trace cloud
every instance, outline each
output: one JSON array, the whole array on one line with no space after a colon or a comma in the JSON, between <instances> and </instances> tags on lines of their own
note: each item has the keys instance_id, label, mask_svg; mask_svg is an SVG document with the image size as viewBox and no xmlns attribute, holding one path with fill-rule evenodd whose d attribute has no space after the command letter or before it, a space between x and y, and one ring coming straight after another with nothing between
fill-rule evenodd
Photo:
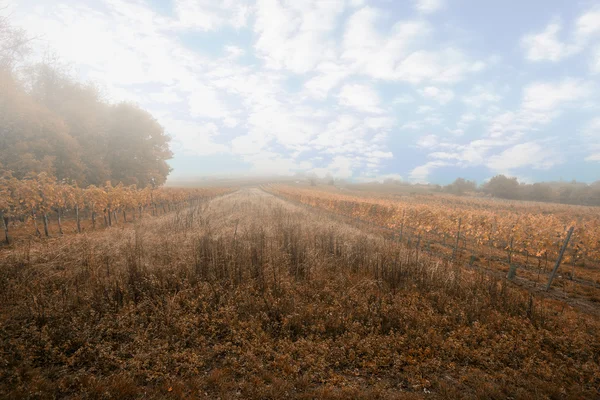
<instances>
[{"instance_id":1,"label":"cloud","mask_svg":"<svg viewBox=\"0 0 600 400\"><path fill-rule=\"evenodd\" d=\"M242 56L246 53L245 50L237 46L233 45L227 45L224 49L228 56L229 57L234 59Z\"/></svg>"},{"instance_id":2,"label":"cloud","mask_svg":"<svg viewBox=\"0 0 600 400\"><path fill-rule=\"evenodd\" d=\"M597 117L587 122L582 130L582 134L583 144L585 151L589 154L585 157L585 161L592 162L600 162L600 117Z\"/></svg>"},{"instance_id":3,"label":"cloud","mask_svg":"<svg viewBox=\"0 0 600 400\"><path fill-rule=\"evenodd\" d=\"M226 26L230 26L236 29L240 29L246 27L251 8L249 2L242 0L222 0L218 2L211 0L173 0L175 13L178 19L173 25L179 29L195 29L203 31L214 31Z\"/></svg>"},{"instance_id":4,"label":"cloud","mask_svg":"<svg viewBox=\"0 0 600 400\"><path fill-rule=\"evenodd\" d=\"M341 82L351 75L351 71L348 67L331 62L324 62L316 67L316 71L318 71L318 75L314 76L304 83L304 89L308 96L317 99L323 100L329 95L330 91L337 87Z\"/></svg>"},{"instance_id":5,"label":"cloud","mask_svg":"<svg viewBox=\"0 0 600 400\"><path fill-rule=\"evenodd\" d=\"M336 27L337 21L344 8L344 0L330 0L326 1L312 0L282 3L278 0L258 0L256 6L256 19L254 27L254 31L257 38L255 45L256 54L264 59L268 68L288 70L297 74L304 74L311 71L321 62L334 59L335 53L335 43L331 38L331 33Z\"/></svg>"},{"instance_id":6,"label":"cloud","mask_svg":"<svg viewBox=\"0 0 600 400\"><path fill-rule=\"evenodd\" d=\"M361 84L347 84L342 87L338 97L340 104L350 107L362 112L369 113L379 114L383 112L380 106L381 101L377 92L372 87Z\"/></svg>"},{"instance_id":7,"label":"cloud","mask_svg":"<svg viewBox=\"0 0 600 400\"><path fill-rule=\"evenodd\" d=\"M593 92L593 85L581 79L565 78L554 82L533 82L524 87L520 107L513 111L501 111L490 117L487 124L486 136L460 145L447 141L439 141L433 144L434 151L429 153L429 158L462 167L483 165L497 172L509 173L513 169L520 168L547 169L563 162L563 158L548 136L545 142L531 140L523 141L523 138L547 125L560 115L566 108L580 105L582 101L586 101ZM462 133L470 123L477 119L477 115L468 112L459 118L456 130L448 130L452 133ZM416 172L423 175L436 165L429 164Z\"/></svg>"},{"instance_id":8,"label":"cloud","mask_svg":"<svg viewBox=\"0 0 600 400\"><path fill-rule=\"evenodd\" d=\"M423 148L431 148L435 146L439 143L439 139L436 135L432 134L428 134L419 138L417 142L417 146Z\"/></svg>"},{"instance_id":9,"label":"cloud","mask_svg":"<svg viewBox=\"0 0 600 400\"><path fill-rule=\"evenodd\" d=\"M423 165L419 166L415 168L410 171L410 180L416 183L428 183L429 176L435 169L449 165L446 161L430 161Z\"/></svg>"},{"instance_id":10,"label":"cloud","mask_svg":"<svg viewBox=\"0 0 600 400\"><path fill-rule=\"evenodd\" d=\"M474 108L478 108L483 107L491 103L495 103L499 102L502 98L502 96L490 86L476 85L467 95L462 98L462 101L469 107Z\"/></svg>"},{"instance_id":11,"label":"cloud","mask_svg":"<svg viewBox=\"0 0 600 400\"><path fill-rule=\"evenodd\" d=\"M213 123L206 124L168 118L164 118L160 121L164 126L167 133L173 135L173 150L179 153L197 156L203 156L222 153L230 153L230 149L227 145L214 142L219 135L218 127Z\"/></svg>"},{"instance_id":12,"label":"cloud","mask_svg":"<svg viewBox=\"0 0 600 400\"><path fill-rule=\"evenodd\" d=\"M543 32L536 34L529 34L523 37L521 44L526 51L526 58L530 61L548 61L557 62L578 52L581 48L576 44L568 44L564 43L558 39L558 34L562 31L562 26L560 22L556 21L549 24Z\"/></svg>"},{"instance_id":13,"label":"cloud","mask_svg":"<svg viewBox=\"0 0 600 400\"><path fill-rule=\"evenodd\" d=\"M452 90L448 89L443 89L433 86L429 86L419 90L419 92L423 97L428 98L434 100L443 105L449 102L454 98L454 94Z\"/></svg>"},{"instance_id":14,"label":"cloud","mask_svg":"<svg viewBox=\"0 0 600 400\"><path fill-rule=\"evenodd\" d=\"M567 78L559 82L550 83L546 82L537 82L527 85L524 90L523 99L523 108L530 111L551 111L556 109L562 105L575 102L586 98L590 96L592 92L592 85L582 80Z\"/></svg>"},{"instance_id":15,"label":"cloud","mask_svg":"<svg viewBox=\"0 0 600 400\"><path fill-rule=\"evenodd\" d=\"M189 105L190 114L194 117L204 117L214 119L229 118L230 112L226 104L221 99L216 90L204 84L197 84L195 90L190 94L188 103Z\"/></svg>"},{"instance_id":16,"label":"cloud","mask_svg":"<svg viewBox=\"0 0 600 400\"><path fill-rule=\"evenodd\" d=\"M510 89L497 84L500 69L513 62L508 55L483 54L470 46L474 31L455 37L446 28L428 21L429 15L449 7L446 1L412 1L416 15L404 17L390 2L368 2L364 0L222 0L173 0L170 12L161 14L144 1L106 0L102 2L65 0L58 3L47 0L15 0L15 22L40 39L33 57L40 58L48 48L55 51L85 79L91 79L104 88L108 99L134 101L151 111L174 138L175 155L219 155L246 162L253 171L275 170L290 174L299 170L312 170L361 179L379 179L397 170L415 181L426 181L432 172L443 166L505 168L545 168L550 162L539 148L547 148L547 154L561 153L552 137L559 134L552 124L560 115L573 119L574 111L596 113L598 98L593 78L564 63L546 75L527 64ZM572 21L553 20L541 29L523 36L520 44L528 61L562 63L574 56L592 74L600 74L600 10L591 9ZM600 157L597 129L591 136L581 135L582 159L596 162ZM415 168L401 152L406 147L426 152L427 162ZM532 74L537 80L523 83Z\"/></svg>"},{"instance_id":17,"label":"cloud","mask_svg":"<svg viewBox=\"0 0 600 400\"><path fill-rule=\"evenodd\" d=\"M419 12L427 14L428 13L433 13L439 11L444 8L445 4L444 5L444 0L414 0L415 5L415 9Z\"/></svg>"},{"instance_id":18,"label":"cloud","mask_svg":"<svg viewBox=\"0 0 600 400\"><path fill-rule=\"evenodd\" d=\"M346 24L343 41L342 61L349 64L356 72L377 79L408 82L414 84L425 82L442 83L455 83L464 79L469 74L481 71L485 66L484 62L472 60L460 49L450 46L443 45L436 49L431 49L431 39L434 29L430 24L422 20L406 20L396 22L387 33L381 32L379 28L383 17L381 11L370 7L365 7L353 13Z\"/></svg>"},{"instance_id":19,"label":"cloud","mask_svg":"<svg viewBox=\"0 0 600 400\"><path fill-rule=\"evenodd\" d=\"M410 82L408 83L418 84L425 81L440 83L456 83L465 79L468 74L478 72L485 68L485 63L478 61L472 61L467 57L463 51L452 47L448 47L438 51L432 51L420 50L412 53L398 64L394 71L394 75L395 79Z\"/></svg>"},{"instance_id":20,"label":"cloud","mask_svg":"<svg viewBox=\"0 0 600 400\"><path fill-rule=\"evenodd\" d=\"M486 164L487 167L497 172L508 172L514 169L526 167L531 167L535 169L547 169L561 163L562 159L558 154L548 147L535 142L525 142L513 146L505 150L500 154L490 157Z\"/></svg>"},{"instance_id":21,"label":"cloud","mask_svg":"<svg viewBox=\"0 0 600 400\"><path fill-rule=\"evenodd\" d=\"M419 106L416 111L419 114L425 114L430 113L435 110L435 108L431 106L425 105L421 105L423 106Z\"/></svg>"},{"instance_id":22,"label":"cloud","mask_svg":"<svg viewBox=\"0 0 600 400\"><path fill-rule=\"evenodd\" d=\"M315 174L319 177L323 178L329 175L331 175L337 178L349 178L353 176L353 170L357 167L356 162L353 158L348 157L344 156L335 156L333 159L326 167L314 168L308 171Z\"/></svg>"},{"instance_id":23,"label":"cloud","mask_svg":"<svg viewBox=\"0 0 600 400\"><path fill-rule=\"evenodd\" d=\"M595 35L600 35L600 9L592 9L585 13L580 16L577 20L575 33L576 37L580 40L586 40L591 37Z\"/></svg>"},{"instance_id":24,"label":"cloud","mask_svg":"<svg viewBox=\"0 0 600 400\"><path fill-rule=\"evenodd\" d=\"M556 19L548 24L543 32L528 34L521 39L521 45L524 49L528 60L534 62L545 61L556 62L561 61L582 51L591 43L594 36L600 35L600 9L593 9L584 13L576 20L574 29L565 39L561 40L559 36L562 30L562 23Z\"/></svg>"}]
</instances>

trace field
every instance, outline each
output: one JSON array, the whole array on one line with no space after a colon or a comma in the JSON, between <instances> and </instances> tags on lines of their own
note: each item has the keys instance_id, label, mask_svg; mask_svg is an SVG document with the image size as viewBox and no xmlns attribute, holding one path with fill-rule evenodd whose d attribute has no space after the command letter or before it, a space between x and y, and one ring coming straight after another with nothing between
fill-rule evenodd
<instances>
[{"instance_id":1,"label":"field","mask_svg":"<svg viewBox=\"0 0 600 400\"><path fill-rule=\"evenodd\" d=\"M556 206L549 211L536 204L493 203L488 200L417 196L398 198L278 185L242 189L199 201L102 229L18 240L0 249L0 398L19 399L69 398L74 399L237 399L349 399L490 398L495 399L596 398L600 397L600 324L596 294L598 218L592 209ZM586 230L577 227L575 243L581 242L581 250L570 249L562 270L570 270L572 279L561 273L548 293L541 289L543 271L531 269L552 261L566 227L572 222L585 223ZM502 259L509 252L519 266L516 280L507 280ZM497 214L494 229L474 229L485 215ZM515 212L512 246L500 234ZM549 243L537 229L522 240L525 224L553 234ZM490 239L484 235L487 231L498 235Z\"/></svg>"},{"instance_id":2,"label":"field","mask_svg":"<svg viewBox=\"0 0 600 400\"><path fill-rule=\"evenodd\" d=\"M532 287L541 287L546 284L558 258L570 227L574 229L563 256L560 271L553 283L554 287L561 289L563 296L594 309L600 302L600 216L598 208L552 204L442 195L417 195L393 196L377 193L339 191L330 187L314 189L281 185L271 185L266 188L274 194L297 203L326 210L345 217L387 230L388 234L412 247L433 251L441 257L466 261L470 266L507 275L510 266L516 267L518 281Z\"/></svg>"}]
</instances>

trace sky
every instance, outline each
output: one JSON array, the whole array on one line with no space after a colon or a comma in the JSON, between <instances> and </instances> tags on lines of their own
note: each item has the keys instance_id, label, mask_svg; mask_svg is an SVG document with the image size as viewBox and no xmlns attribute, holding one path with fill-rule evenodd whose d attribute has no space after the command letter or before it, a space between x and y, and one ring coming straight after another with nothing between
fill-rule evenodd
<instances>
[{"instance_id":1,"label":"sky","mask_svg":"<svg viewBox=\"0 0 600 400\"><path fill-rule=\"evenodd\" d=\"M300 172L364 181L392 178L411 182L448 184L458 176L482 182L497 174L515 176L524 182L577 179L588 183L600 179L600 2L588 0L371 0L7 0L13 23L35 36L33 58L55 53L83 80L96 82L111 101L134 101L154 115L172 137L171 181L202 176L294 174Z\"/></svg>"}]
</instances>

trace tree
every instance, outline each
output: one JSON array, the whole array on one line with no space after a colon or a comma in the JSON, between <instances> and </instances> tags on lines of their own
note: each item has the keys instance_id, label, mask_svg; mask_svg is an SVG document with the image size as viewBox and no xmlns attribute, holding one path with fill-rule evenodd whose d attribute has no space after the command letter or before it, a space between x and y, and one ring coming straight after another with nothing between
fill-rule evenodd
<instances>
[{"instance_id":1,"label":"tree","mask_svg":"<svg viewBox=\"0 0 600 400\"><path fill-rule=\"evenodd\" d=\"M110 179L110 172L104 160L107 146L106 139L106 130L109 106L102 101L100 93L95 86L78 82L70 76L67 69L54 60L39 64L30 69L29 77L31 81L32 95L36 100L62 119L69 128L69 134L79 147L71 149L77 152L80 165L79 175L70 177L85 184L101 184Z\"/></svg>"},{"instance_id":2,"label":"tree","mask_svg":"<svg viewBox=\"0 0 600 400\"><path fill-rule=\"evenodd\" d=\"M78 144L69 134L69 128L61 118L54 114L43 105L36 102L10 72L0 72L0 84L4 90L0 90L0 124L3 133L0 137L0 156L3 161L3 170L12 171L17 178L22 179L29 173L38 174L43 173L63 179L81 179L82 164Z\"/></svg>"},{"instance_id":3,"label":"tree","mask_svg":"<svg viewBox=\"0 0 600 400\"><path fill-rule=\"evenodd\" d=\"M475 192L477 187L476 182L467 180L463 178L457 178L453 183L444 187L444 191L457 195L462 195L468 192Z\"/></svg>"},{"instance_id":4,"label":"tree","mask_svg":"<svg viewBox=\"0 0 600 400\"><path fill-rule=\"evenodd\" d=\"M527 200L547 202L552 201L553 197L553 191L551 186L545 183L535 183L531 185L523 185L522 190L523 198Z\"/></svg>"},{"instance_id":5,"label":"tree","mask_svg":"<svg viewBox=\"0 0 600 400\"><path fill-rule=\"evenodd\" d=\"M30 81L27 86L10 71L0 69L0 158L3 164L0 168L0 173L11 171L19 180L30 174L45 173L67 183L77 181L86 186L91 184L100 185L110 180L114 186L121 182L127 185L147 186L152 180L159 185L165 182L171 169L166 161L173 156L169 148L170 138L159 123L147 112L134 105L129 104L109 105L103 101L95 87L78 83L64 71L48 64L41 64L30 68L28 76Z\"/></svg>"},{"instance_id":6,"label":"tree","mask_svg":"<svg viewBox=\"0 0 600 400\"><path fill-rule=\"evenodd\" d=\"M492 178L491 178L489 182L484 185L484 191L490 194L495 197L503 198L508 199L519 199L519 184L517 178L509 178L503 175L498 175Z\"/></svg>"},{"instance_id":7,"label":"tree","mask_svg":"<svg viewBox=\"0 0 600 400\"><path fill-rule=\"evenodd\" d=\"M171 169L166 161L173 155L168 146L170 137L166 135L162 126L147 112L134 105L126 103L122 103L112 107L109 113L110 124L107 134L107 142L108 146L106 156L113 183L123 182L128 185L135 184L141 187L147 186L155 179L156 184L160 185L164 183Z\"/></svg>"},{"instance_id":8,"label":"tree","mask_svg":"<svg viewBox=\"0 0 600 400\"><path fill-rule=\"evenodd\" d=\"M11 217L15 216L18 204L17 193L19 182L9 173L7 173L0 177L0 221L3 227L6 245L10 243L9 230L9 221Z\"/></svg>"},{"instance_id":9,"label":"tree","mask_svg":"<svg viewBox=\"0 0 600 400\"><path fill-rule=\"evenodd\" d=\"M0 70L12 70L18 62L22 60L25 55L29 52L29 47L28 45L31 39L27 37L25 32L10 25L9 20L7 16L0 16ZM0 12L3 11L0 7Z\"/></svg>"},{"instance_id":10,"label":"tree","mask_svg":"<svg viewBox=\"0 0 600 400\"><path fill-rule=\"evenodd\" d=\"M121 182L126 185L136 184L139 188L148 185L152 179L159 185L164 183L171 169L166 161L173 156L169 148L170 138L159 123L147 112L134 105L125 103L113 105L103 100L99 91L95 86L79 82L55 59L50 58L42 63L15 70L28 50L30 40L23 31L12 27L0 6L0 161L0 174L11 172L18 179L43 173L66 183L76 181L85 186L92 184L101 185L110 180L114 186Z\"/></svg>"}]
</instances>

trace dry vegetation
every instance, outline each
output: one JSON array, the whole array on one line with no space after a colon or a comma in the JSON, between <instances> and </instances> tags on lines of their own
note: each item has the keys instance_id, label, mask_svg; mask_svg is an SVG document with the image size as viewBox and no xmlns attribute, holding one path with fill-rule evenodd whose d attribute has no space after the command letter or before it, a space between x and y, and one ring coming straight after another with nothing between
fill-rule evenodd
<instances>
[{"instance_id":1,"label":"dry vegetation","mask_svg":"<svg viewBox=\"0 0 600 400\"><path fill-rule=\"evenodd\" d=\"M257 189L245 189L187 209L96 232L35 241L0 251L0 398L83 398L87 399L190 398L307 398L597 398L600 394L600 321L556 301L537 297L501 279L454 264L369 231L336 220L325 214L289 204Z\"/></svg>"},{"instance_id":2,"label":"dry vegetation","mask_svg":"<svg viewBox=\"0 0 600 400\"><path fill-rule=\"evenodd\" d=\"M289 201L327 211L333 214L361 221L387 230L411 247L419 247L436 252L439 257L463 259L473 267L506 274L510 264L518 268L518 277L531 286L541 286L546 283L558 257L569 227L574 227L574 232L565 253L560 272L552 285L574 301L582 301L597 309L600 302L600 221L597 207L590 207L441 195L391 197L380 193L348 192L339 193L327 186L312 189L282 185L265 186L268 191Z\"/></svg>"}]
</instances>

